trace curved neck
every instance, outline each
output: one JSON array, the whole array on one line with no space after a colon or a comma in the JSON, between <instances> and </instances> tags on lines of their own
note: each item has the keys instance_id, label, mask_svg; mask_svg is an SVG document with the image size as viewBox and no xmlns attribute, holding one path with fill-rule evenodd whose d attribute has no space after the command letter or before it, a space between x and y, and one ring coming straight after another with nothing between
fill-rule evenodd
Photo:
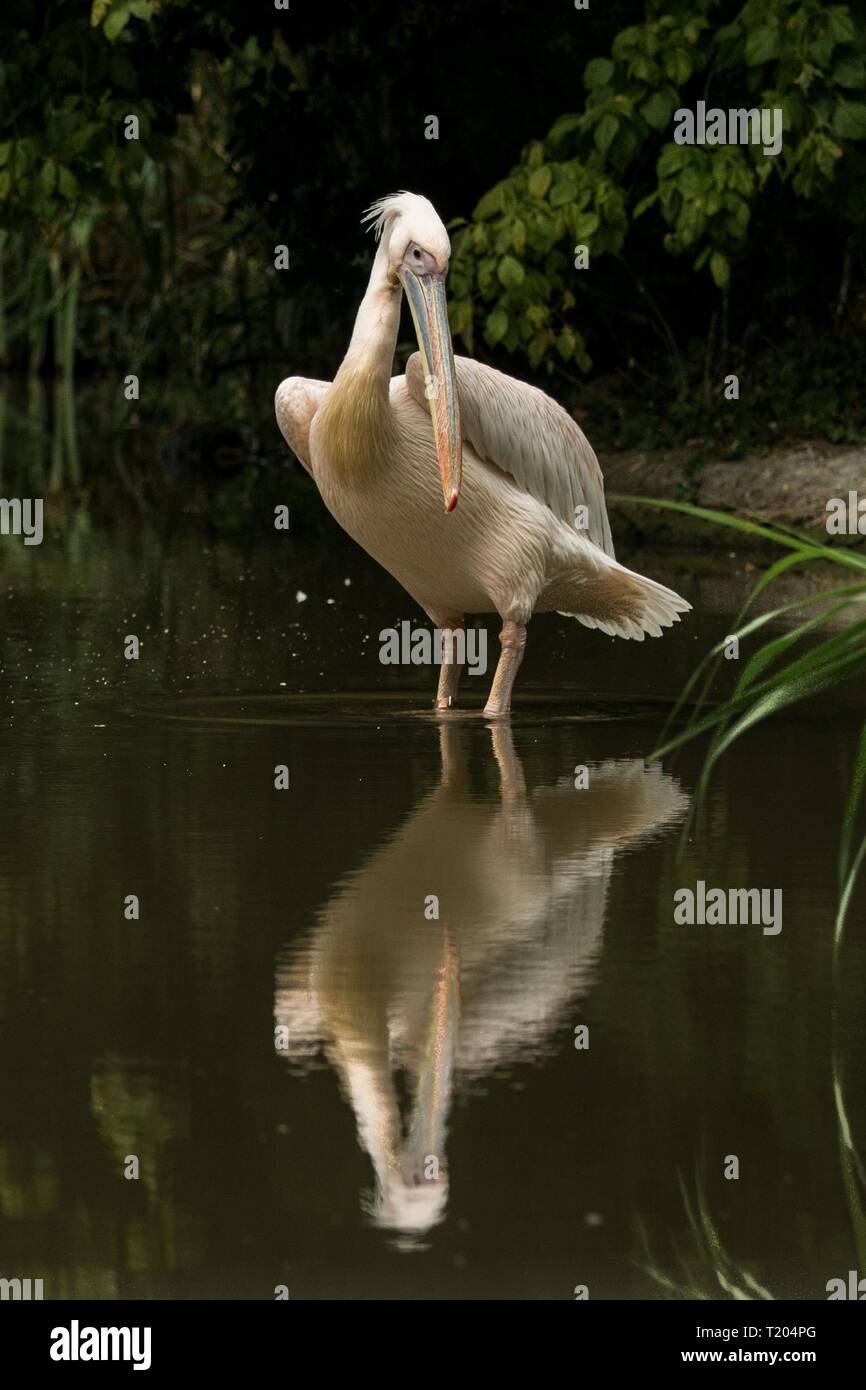
<instances>
[{"instance_id":1,"label":"curved neck","mask_svg":"<svg viewBox=\"0 0 866 1390\"><path fill-rule=\"evenodd\" d=\"M386 389L390 378L399 327L402 297L401 285L391 280L389 273L387 243L383 241L378 247L365 294L358 309L347 354L335 380L335 385L345 370L364 370L377 385Z\"/></svg>"},{"instance_id":2,"label":"curved neck","mask_svg":"<svg viewBox=\"0 0 866 1390\"><path fill-rule=\"evenodd\" d=\"M392 283L389 275L387 243L381 242L377 251L367 288L358 310L349 347L319 413L318 434L330 465L355 477L376 471L386 456L393 429L389 401L389 388L400 318L402 291L399 283Z\"/></svg>"}]
</instances>

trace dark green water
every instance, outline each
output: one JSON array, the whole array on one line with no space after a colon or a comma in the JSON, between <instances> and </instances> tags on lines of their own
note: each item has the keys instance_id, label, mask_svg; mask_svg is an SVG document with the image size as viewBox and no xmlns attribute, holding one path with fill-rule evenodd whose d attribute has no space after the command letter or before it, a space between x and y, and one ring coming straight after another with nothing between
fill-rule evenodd
<instances>
[{"instance_id":1,"label":"dark green water","mask_svg":"<svg viewBox=\"0 0 866 1390\"><path fill-rule=\"evenodd\" d=\"M647 771L643 765L671 699L745 593L741 559L626 557L691 598L696 612L662 642L617 643L554 617L534 624L512 724L493 729L475 715L438 721L428 709L436 674L379 665L377 632L415 614L398 588L336 531L280 536L256 502L233 539L218 539L192 511L157 520L118 495L113 512L56 500L41 548L1 538L3 850L0 878L0 1276L43 1278L46 1297L270 1297L284 1284L292 1297L572 1297L580 1284L596 1299L721 1294L718 1273L741 1288L751 1279L776 1297L824 1298L826 1281L857 1267L856 1210L843 1136L864 1137L863 892L853 905L840 973L830 971L837 844L856 726L852 709L822 707L762 726L723 761L702 820L682 844L682 823L700 764L697 751ZM673 892L696 884L782 889L784 927L675 925ZM123 659L126 635L140 637L140 660ZM465 683L476 708L489 677ZM289 790L274 789L275 766L289 768ZM123 916L129 894L140 899L139 920ZM739 1157L739 1179L724 1178L727 1155ZM140 1161L137 1181L123 1176L129 1155Z\"/></svg>"}]
</instances>

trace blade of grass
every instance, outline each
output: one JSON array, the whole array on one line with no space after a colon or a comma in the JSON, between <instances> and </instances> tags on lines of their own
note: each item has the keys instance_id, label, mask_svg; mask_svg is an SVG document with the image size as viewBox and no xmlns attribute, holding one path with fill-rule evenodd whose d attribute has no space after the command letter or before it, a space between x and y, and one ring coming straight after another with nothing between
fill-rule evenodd
<instances>
[{"instance_id":1,"label":"blade of grass","mask_svg":"<svg viewBox=\"0 0 866 1390\"><path fill-rule=\"evenodd\" d=\"M770 641L763 646L750 658L741 675L735 688L736 695L746 690L753 684L754 679L770 666L777 657L794 645L810 632L815 631L837 614L853 606L850 599L800 625L792 631ZM866 602L866 593L862 593L854 602Z\"/></svg>"},{"instance_id":2,"label":"blade of grass","mask_svg":"<svg viewBox=\"0 0 866 1390\"><path fill-rule=\"evenodd\" d=\"M822 664L811 670L808 666L808 656L793 664L777 676L738 698L738 704L750 696L762 696L720 738L720 747L713 756L713 761L744 732L769 714L819 692L835 683L834 677L846 670L852 674L858 670L866 670L866 650L858 649L826 665ZM796 676L789 673L800 667ZM823 647L828 648L831 644L826 642Z\"/></svg>"},{"instance_id":3,"label":"blade of grass","mask_svg":"<svg viewBox=\"0 0 866 1390\"><path fill-rule=\"evenodd\" d=\"M610 500L676 511L710 523L721 525L745 534L758 536L790 549L802 552L807 549L814 551L816 556L827 559L834 563L866 573L866 557L844 548L835 548L812 541L805 543L770 525L751 522L735 515L697 506L693 504L664 499L651 499L622 494L612 496Z\"/></svg>"},{"instance_id":4,"label":"blade of grass","mask_svg":"<svg viewBox=\"0 0 866 1390\"><path fill-rule=\"evenodd\" d=\"M866 784L866 723L860 734L851 783L843 816L843 828L840 842L839 865L839 879L841 885L849 873L850 863L850 852L856 817Z\"/></svg>"},{"instance_id":5,"label":"blade of grass","mask_svg":"<svg viewBox=\"0 0 866 1390\"><path fill-rule=\"evenodd\" d=\"M847 1200L851 1217L859 1267L866 1265L866 1212L864 1208L864 1195L866 1191L866 1175L855 1145L845 1105L841 1075L838 1058L834 1057L833 1066L833 1087L840 1147L840 1155Z\"/></svg>"},{"instance_id":6,"label":"blade of grass","mask_svg":"<svg viewBox=\"0 0 866 1390\"><path fill-rule=\"evenodd\" d=\"M778 618L817 602L839 597L858 599L863 596L862 585L849 585L797 599L761 615L739 627L718 642L699 663L677 700L662 729L663 738L705 668L714 658L718 660L732 637L743 640ZM694 704L689 725L674 740L660 745L648 757L648 761L652 761L668 751L684 743L694 736L693 723L705 703L715 675L706 682L703 690ZM829 614L824 614L814 622L816 626L825 621ZM843 611L845 606L841 604L832 612ZM798 631L803 631L805 624Z\"/></svg>"},{"instance_id":7,"label":"blade of grass","mask_svg":"<svg viewBox=\"0 0 866 1390\"><path fill-rule=\"evenodd\" d=\"M852 675L862 668L866 668L866 652L858 650L844 658L833 662L821 673L803 674L800 669L808 658L804 658L753 689L731 697L725 705L715 710L697 723L687 736L692 738L730 719L739 707L755 696L770 694L789 680L799 682L798 689L790 693L792 702L820 692L832 683L835 677L847 673ZM676 737L657 749L652 755L653 761L662 757L685 741L686 735Z\"/></svg>"}]
</instances>

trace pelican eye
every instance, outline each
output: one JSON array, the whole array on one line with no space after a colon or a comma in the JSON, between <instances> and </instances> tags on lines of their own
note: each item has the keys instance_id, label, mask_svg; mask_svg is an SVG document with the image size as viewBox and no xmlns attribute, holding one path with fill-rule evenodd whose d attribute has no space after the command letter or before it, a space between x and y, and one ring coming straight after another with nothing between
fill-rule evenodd
<instances>
[{"instance_id":1,"label":"pelican eye","mask_svg":"<svg viewBox=\"0 0 866 1390\"><path fill-rule=\"evenodd\" d=\"M406 248L403 258L403 266L419 276L424 275L434 275L438 273L438 266L435 256L426 250L418 242L410 242Z\"/></svg>"}]
</instances>

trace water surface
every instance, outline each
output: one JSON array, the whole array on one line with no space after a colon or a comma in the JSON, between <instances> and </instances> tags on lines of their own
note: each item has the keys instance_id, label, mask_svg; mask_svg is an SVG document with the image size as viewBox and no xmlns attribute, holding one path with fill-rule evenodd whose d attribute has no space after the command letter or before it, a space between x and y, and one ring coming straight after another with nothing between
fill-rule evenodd
<instances>
[{"instance_id":1,"label":"water surface","mask_svg":"<svg viewBox=\"0 0 866 1390\"><path fill-rule=\"evenodd\" d=\"M582 1284L594 1299L719 1294L718 1263L779 1297L823 1298L826 1282L858 1264L841 1133L864 1134L862 892L853 907L841 972L831 972L837 842L856 729L855 709L819 707L762 726L723 761L702 817L683 833L701 754L646 768L643 761L696 658L724 633L751 578L739 556L625 557L691 598L696 612L661 642L619 643L554 617L534 623L512 723L492 727L478 716L489 678L466 681L470 713L438 720L428 708L436 673L380 666L378 631L415 615L402 591L333 527L279 536L255 491L234 534L218 535L197 508L160 513L117 499L109 510L57 487L41 548L1 541L3 846L0 880L0 1275L43 1278L46 1297L271 1297L281 1284L295 1297L572 1298ZM673 893L702 879L709 885L783 889L784 927L675 925ZM128 635L140 638L140 660L123 658ZM288 768L289 790L274 789L275 767ZM129 894L140 900L138 921L123 915ZM740 1178L724 1178L727 1156L738 1156ZM123 1177L130 1155L139 1158L138 1180Z\"/></svg>"}]
</instances>

